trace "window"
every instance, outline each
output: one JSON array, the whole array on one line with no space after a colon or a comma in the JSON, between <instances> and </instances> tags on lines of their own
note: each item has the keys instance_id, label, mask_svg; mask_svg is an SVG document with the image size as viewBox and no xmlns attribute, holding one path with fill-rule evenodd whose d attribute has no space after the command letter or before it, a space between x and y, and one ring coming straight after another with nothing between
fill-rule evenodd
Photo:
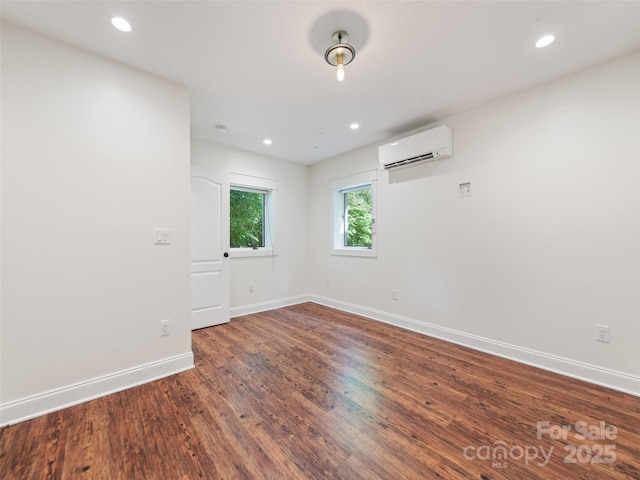
<instances>
[{"instance_id":1,"label":"window","mask_svg":"<svg viewBox=\"0 0 640 480\"><path fill-rule=\"evenodd\" d=\"M372 248L372 226L373 228L371 184L354 187L349 189L341 190L343 201L344 247L351 247Z\"/></svg>"},{"instance_id":2,"label":"window","mask_svg":"<svg viewBox=\"0 0 640 480\"><path fill-rule=\"evenodd\" d=\"M230 189L230 248L248 248L257 249L265 246L265 207L267 191L255 190L232 186Z\"/></svg>"},{"instance_id":3,"label":"window","mask_svg":"<svg viewBox=\"0 0 640 480\"><path fill-rule=\"evenodd\" d=\"M275 250L275 237L274 230L275 222L277 182L273 180L237 174L231 174L231 178L229 198L229 234L231 253L231 257L239 257L273 255Z\"/></svg>"},{"instance_id":4,"label":"window","mask_svg":"<svg viewBox=\"0 0 640 480\"><path fill-rule=\"evenodd\" d=\"M337 255L368 256L376 257L375 245L376 191L376 170L331 181L331 186L333 197L333 245L332 254Z\"/></svg>"}]
</instances>

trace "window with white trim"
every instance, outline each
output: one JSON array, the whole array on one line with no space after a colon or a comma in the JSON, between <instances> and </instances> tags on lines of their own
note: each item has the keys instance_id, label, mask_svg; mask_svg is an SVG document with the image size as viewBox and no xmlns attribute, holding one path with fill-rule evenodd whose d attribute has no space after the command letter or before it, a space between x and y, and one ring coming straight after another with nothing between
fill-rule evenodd
<instances>
[{"instance_id":1,"label":"window with white trim","mask_svg":"<svg viewBox=\"0 0 640 480\"><path fill-rule=\"evenodd\" d=\"M376 252L375 240L376 236L375 226L376 218L376 171L369 171L335 180L331 184L333 200L333 237L332 254L337 255L365 256L376 257Z\"/></svg>"},{"instance_id":2,"label":"window with white trim","mask_svg":"<svg viewBox=\"0 0 640 480\"><path fill-rule=\"evenodd\" d=\"M229 220L230 230L229 234L231 257L241 257L275 255L275 229L277 181L263 178L237 174L231 174L229 201L230 216Z\"/></svg>"}]
</instances>

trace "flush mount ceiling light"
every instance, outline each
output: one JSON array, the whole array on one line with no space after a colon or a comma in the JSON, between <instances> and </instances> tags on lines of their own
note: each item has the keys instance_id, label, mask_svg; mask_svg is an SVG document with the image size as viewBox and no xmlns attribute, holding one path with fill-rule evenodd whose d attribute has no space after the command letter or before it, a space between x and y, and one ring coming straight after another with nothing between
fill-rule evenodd
<instances>
[{"instance_id":1,"label":"flush mount ceiling light","mask_svg":"<svg viewBox=\"0 0 640 480\"><path fill-rule=\"evenodd\" d=\"M113 17L111 20L112 25L119 30L125 32L129 32L133 29L132 28L129 22L123 18L119 17Z\"/></svg>"},{"instance_id":2,"label":"flush mount ceiling light","mask_svg":"<svg viewBox=\"0 0 640 480\"><path fill-rule=\"evenodd\" d=\"M538 48L542 48L547 46L551 44L555 39L554 35L546 35L542 37L534 44Z\"/></svg>"},{"instance_id":3,"label":"flush mount ceiling light","mask_svg":"<svg viewBox=\"0 0 640 480\"><path fill-rule=\"evenodd\" d=\"M332 40L334 41L334 45L330 46L325 53L325 61L329 64L338 68L336 72L338 81L343 81L345 75L344 70L344 66L352 62L356 53L354 47L346 43L349 37L347 32L343 30L339 30L333 33Z\"/></svg>"}]
</instances>

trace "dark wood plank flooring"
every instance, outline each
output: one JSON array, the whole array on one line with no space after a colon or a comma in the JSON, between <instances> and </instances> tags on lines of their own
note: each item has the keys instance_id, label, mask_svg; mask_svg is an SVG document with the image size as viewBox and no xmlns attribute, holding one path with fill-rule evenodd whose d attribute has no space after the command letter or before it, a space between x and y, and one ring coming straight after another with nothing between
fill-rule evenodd
<instances>
[{"instance_id":1,"label":"dark wood plank flooring","mask_svg":"<svg viewBox=\"0 0 640 480\"><path fill-rule=\"evenodd\" d=\"M291 479L501 479L640 479L640 399L325 307L309 303L234 319L230 324L193 332L196 369L2 429L0 436L0 478L5 479ZM554 434L563 425L572 426L565 439L553 439L547 432L537 439L538 422L546 422ZM602 423L618 428L615 438L595 438ZM590 431L592 438L576 438L576 422Z\"/></svg>"}]
</instances>

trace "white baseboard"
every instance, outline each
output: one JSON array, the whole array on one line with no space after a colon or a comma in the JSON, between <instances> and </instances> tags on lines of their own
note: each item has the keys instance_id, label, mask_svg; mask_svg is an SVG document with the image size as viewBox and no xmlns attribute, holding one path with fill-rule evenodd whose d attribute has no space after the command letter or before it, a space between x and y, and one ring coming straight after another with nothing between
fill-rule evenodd
<instances>
[{"instance_id":1,"label":"white baseboard","mask_svg":"<svg viewBox=\"0 0 640 480\"><path fill-rule=\"evenodd\" d=\"M535 367L602 386L634 395L640 397L640 377L566 358L541 352L443 327L414 319L316 295L310 295L310 301L375 320L427 335Z\"/></svg>"},{"instance_id":2,"label":"white baseboard","mask_svg":"<svg viewBox=\"0 0 640 480\"><path fill-rule=\"evenodd\" d=\"M162 378L173 374L188 370L194 367L194 359L193 352L179 355L89 380L58 389L35 395L0 405L0 426L13 424L33 418L114 393Z\"/></svg>"},{"instance_id":3,"label":"white baseboard","mask_svg":"<svg viewBox=\"0 0 640 480\"><path fill-rule=\"evenodd\" d=\"M234 307L230 308L230 316L233 318L245 315L252 314L275 309L302 303L311 301L311 296L304 294L306 295L302 295L275 300Z\"/></svg>"}]
</instances>

